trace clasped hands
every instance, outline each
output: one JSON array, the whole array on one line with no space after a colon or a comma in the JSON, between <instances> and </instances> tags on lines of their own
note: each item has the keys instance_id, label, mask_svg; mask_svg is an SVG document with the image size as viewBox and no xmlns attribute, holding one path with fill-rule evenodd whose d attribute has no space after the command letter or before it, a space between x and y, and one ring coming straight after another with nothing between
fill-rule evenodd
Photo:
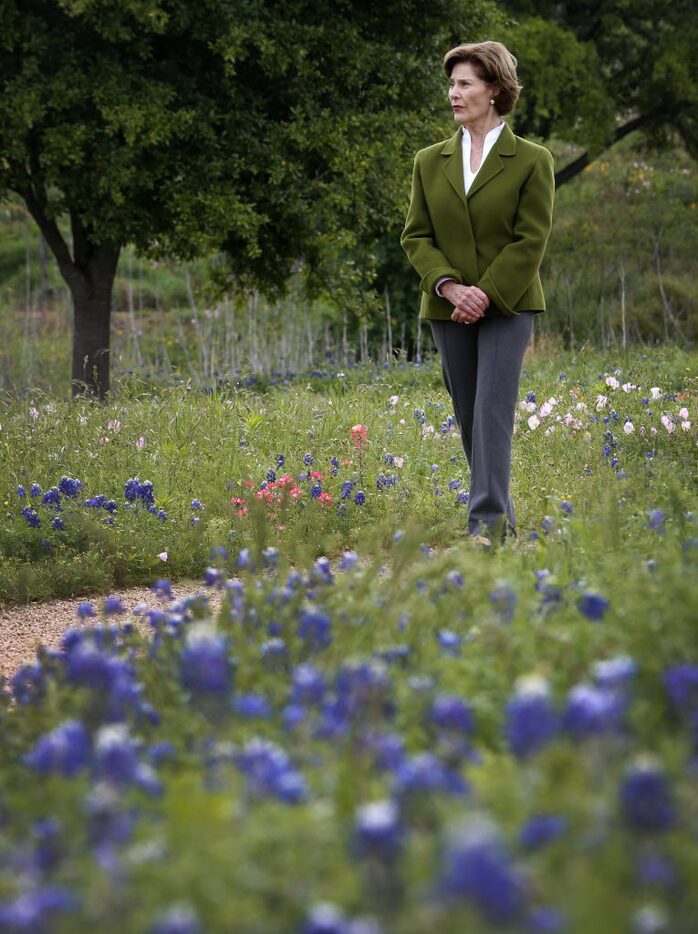
<instances>
[{"instance_id":1,"label":"clasped hands","mask_svg":"<svg viewBox=\"0 0 698 934\"><path fill-rule=\"evenodd\" d=\"M465 286L452 280L442 283L440 288L441 294L455 306L451 318L454 322L467 324L474 323L483 317L490 304L490 300L486 293L476 286Z\"/></svg>"}]
</instances>

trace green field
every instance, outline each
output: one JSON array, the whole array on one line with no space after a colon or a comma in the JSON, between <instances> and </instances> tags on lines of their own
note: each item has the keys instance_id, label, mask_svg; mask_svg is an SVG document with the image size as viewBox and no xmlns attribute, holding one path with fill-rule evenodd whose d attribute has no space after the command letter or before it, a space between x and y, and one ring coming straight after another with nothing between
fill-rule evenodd
<instances>
[{"instance_id":1,"label":"green field","mask_svg":"<svg viewBox=\"0 0 698 934\"><path fill-rule=\"evenodd\" d=\"M0 596L7 602L110 591L124 585L197 575L225 594L217 621L200 598L173 605L153 594L152 637L144 640L109 601L95 630L67 635L60 653L46 652L8 683L0 725L0 843L5 869L0 884L0 929L16 930L21 909L56 931L414 932L443 931L691 932L698 912L696 757L698 560L695 355L661 348L622 355L534 353L526 360L517 418L513 476L519 537L489 552L465 539L468 474L437 364L348 369L209 392L123 380L107 405L35 395L8 402L1 418L3 518L0 542Z\"/></svg>"}]
</instances>

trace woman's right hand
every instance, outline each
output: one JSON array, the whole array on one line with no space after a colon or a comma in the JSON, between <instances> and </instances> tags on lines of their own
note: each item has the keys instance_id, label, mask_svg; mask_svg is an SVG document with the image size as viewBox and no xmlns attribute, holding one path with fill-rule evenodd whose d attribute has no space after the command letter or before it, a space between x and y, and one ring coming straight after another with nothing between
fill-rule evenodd
<instances>
[{"instance_id":1,"label":"woman's right hand","mask_svg":"<svg viewBox=\"0 0 698 934\"><path fill-rule=\"evenodd\" d=\"M483 317L490 303L489 297L484 291L475 286L464 286L452 280L443 283L440 288L441 294L455 306L451 317L453 321L459 323L474 323Z\"/></svg>"}]
</instances>

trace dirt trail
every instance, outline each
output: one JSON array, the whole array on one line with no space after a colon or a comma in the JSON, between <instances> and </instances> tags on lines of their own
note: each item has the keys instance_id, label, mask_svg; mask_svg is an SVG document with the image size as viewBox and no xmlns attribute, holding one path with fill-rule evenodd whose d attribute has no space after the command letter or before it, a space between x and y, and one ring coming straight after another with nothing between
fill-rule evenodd
<instances>
[{"instance_id":1,"label":"dirt trail","mask_svg":"<svg viewBox=\"0 0 698 934\"><path fill-rule=\"evenodd\" d=\"M0 674L10 676L18 667L33 660L38 646L58 647L63 634L67 629L89 624L91 620L81 623L77 617L77 608L80 603L90 600L98 612L104 599L104 594L91 597L84 596L62 600L9 607L0 607ZM120 591L114 591L111 595L120 597L127 610L126 614L112 618L116 621L122 621L130 618L134 608L144 603L151 607L163 606L163 602L148 588L139 587ZM174 599L180 599L204 588L193 580L172 585ZM142 631L148 632L148 622L138 615L132 619ZM211 590L206 590L207 595L215 605L220 601L214 599Z\"/></svg>"}]
</instances>

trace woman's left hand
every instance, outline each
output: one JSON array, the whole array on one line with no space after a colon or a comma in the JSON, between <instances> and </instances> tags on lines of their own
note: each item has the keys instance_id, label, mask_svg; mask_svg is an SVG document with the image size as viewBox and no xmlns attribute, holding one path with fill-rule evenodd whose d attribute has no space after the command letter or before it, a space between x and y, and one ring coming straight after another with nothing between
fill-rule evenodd
<instances>
[{"instance_id":1,"label":"woman's left hand","mask_svg":"<svg viewBox=\"0 0 698 934\"><path fill-rule=\"evenodd\" d=\"M482 290L475 286L469 286L457 285L457 291L451 300L456 299L451 317L454 322L467 324L474 323L483 317L490 304L489 296Z\"/></svg>"}]
</instances>

